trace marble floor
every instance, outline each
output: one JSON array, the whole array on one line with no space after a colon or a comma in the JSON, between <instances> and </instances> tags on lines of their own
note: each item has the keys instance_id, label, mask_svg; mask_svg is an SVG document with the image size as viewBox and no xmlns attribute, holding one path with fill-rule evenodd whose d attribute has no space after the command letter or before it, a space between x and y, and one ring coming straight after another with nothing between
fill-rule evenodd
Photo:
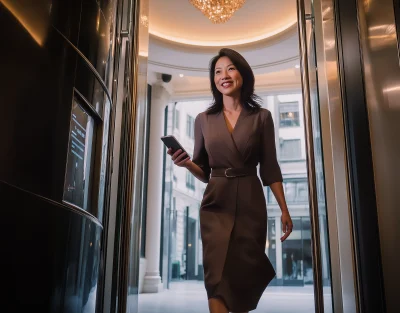
<instances>
[{"instance_id":1,"label":"marble floor","mask_svg":"<svg viewBox=\"0 0 400 313\"><path fill-rule=\"evenodd\" d=\"M160 293L154 294L139 294L139 313L208 313L207 299L204 287L203 282L193 281L185 281L181 282L175 282L170 284L170 288ZM314 295L312 286L298 287L278 287L270 286L266 291L260 301L257 309L251 312L258 313L314 313ZM327 303L331 302L331 296L328 290L324 291ZM324 312L332 312L329 309Z\"/></svg>"}]
</instances>

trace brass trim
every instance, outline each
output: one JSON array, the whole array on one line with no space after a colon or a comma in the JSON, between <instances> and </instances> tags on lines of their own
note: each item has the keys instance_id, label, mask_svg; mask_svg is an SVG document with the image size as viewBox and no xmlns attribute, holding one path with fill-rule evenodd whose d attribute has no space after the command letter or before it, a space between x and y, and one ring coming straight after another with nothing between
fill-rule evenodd
<instances>
[{"instance_id":1,"label":"brass trim","mask_svg":"<svg viewBox=\"0 0 400 313\"><path fill-rule=\"evenodd\" d=\"M136 170L135 166L136 120L138 100L137 98L138 66L139 27L141 0L129 0L129 24L128 39L125 47L126 53L125 73L127 74L124 84L126 93L124 101L124 120L122 125L121 150L120 178L121 186L119 186L121 192L119 196L119 205L121 205L122 215L120 252L120 262L118 300L118 312L128 312L128 306L129 283L131 279L130 272L131 252L133 225L132 221L134 214L134 198L135 174Z\"/></svg>"},{"instance_id":2,"label":"brass trim","mask_svg":"<svg viewBox=\"0 0 400 313\"><path fill-rule=\"evenodd\" d=\"M89 100L87 100L74 86L73 88L74 94L75 94L83 101L82 104L90 113L92 113L97 122L103 123L103 119L99 114L92 104L91 104Z\"/></svg>"},{"instance_id":3,"label":"brass trim","mask_svg":"<svg viewBox=\"0 0 400 313\"><path fill-rule=\"evenodd\" d=\"M70 210L78 214L88 218L103 228L103 226L99 220L94 216L88 212L84 210L78 206L71 203L67 201L63 200L62 201L62 205L66 207ZM50 202L49 199L45 198L43 198Z\"/></svg>"},{"instance_id":4,"label":"brass trim","mask_svg":"<svg viewBox=\"0 0 400 313\"><path fill-rule=\"evenodd\" d=\"M82 52L60 31L55 27L53 25L54 30L71 46L83 60L85 64L91 71L99 82L107 96L110 102L110 103L112 107L112 99L108 89L105 83L100 75L95 68Z\"/></svg>"},{"instance_id":5,"label":"brass trim","mask_svg":"<svg viewBox=\"0 0 400 313\"><path fill-rule=\"evenodd\" d=\"M81 208L75 205L69 203L63 200L62 199L62 203L53 200L40 195L34 193L25 189L21 188L17 186L6 182L2 180L0 180L0 184L4 184L11 187L19 190L32 196L33 197L42 199L44 201L52 204L63 209L65 209L89 219L90 220L99 226L103 229L103 226L97 218Z\"/></svg>"}]
</instances>

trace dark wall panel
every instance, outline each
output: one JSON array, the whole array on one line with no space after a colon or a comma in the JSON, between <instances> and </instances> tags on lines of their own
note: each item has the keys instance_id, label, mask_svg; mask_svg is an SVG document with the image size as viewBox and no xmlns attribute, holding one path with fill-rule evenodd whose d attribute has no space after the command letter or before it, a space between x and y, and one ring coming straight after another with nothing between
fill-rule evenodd
<instances>
[{"instance_id":1,"label":"dark wall panel","mask_svg":"<svg viewBox=\"0 0 400 313\"><path fill-rule=\"evenodd\" d=\"M11 183L54 200L60 200L62 189L63 174L65 170L66 144L67 140L72 97L73 82L75 73L76 55L53 29L49 27L46 33L44 42L39 44L12 13L0 5L0 26L2 37L7 44L0 49L1 70L0 81L0 102L3 113L1 117L0 128L0 141L2 148L0 154L0 179Z\"/></svg>"},{"instance_id":2,"label":"dark wall panel","mask_svg":"<svg viewBox=\"0 0 400 313\"><path fill-rule=\"evenodd\" d=\"M10 185L0 182L0 196L2 200L1 221L2 219L1 236L2 240L7 239L6 249L7 253L2 253L2 263L9 265L1 267L1 289L6 290L9 296L2 299L2 308L11 308L10 312L45 312L64 313L95 312L97 285L99 270L101 226L96 220L87 215L80 214L67 207L45 199ZM19 221L15 224L10 224L6 221Z\"/></svg>"},{"instance_id":3,"label":"dark wall panel","mask_svg":"<svg viewBox=\"0 0 400 313\"><path fill-rule=\"evenodd\" d=\"M5 312L94 312L97 305L97 286L101 280L102 234L102 211L97 204L105 202L98 182L101 173L105 176L107 155L106 146L107 132L102 129L109 117L102 108L106 104L110 108L109 90L112 66L111 52L115 0L104 1L88 0L0 0L0 31L2 43L0 50L0 151L0 237L2 249L0 267L2 274L0 283L7 296L1 298L1 310ZM85 113L90 112L90 105L98 109L98 114L91 112L96 118L95 140L84 143L90 145L95 160L92 172L96 172L90 179L93 190L87 192L92 196L91 207L80 209L63 203L64 184L67 165L67 156L72 154L70 144L71 115L75 89L84 96L88 102Z\"/></svg>"},{"instance_id":4,"label":"dark wall panel","mask_svg":"<svg viewBox=\"0 0 400 313\"><path fill-rule=\"evenodd\" d=\"M72 103L73 89L75 88L94 106L99 109L100 116L107 96L104 80L107 78L110 67L110 41L112 22L105 19L105 15L95 0L54 1L50 3L44 0L39 9L24 0L16 2L27 5L23 10L4 5L10 1L0 1L0 26L3 42L7 43L0 51L0 102L3 114L0 125L0 143L3 148L0 153L0 179L58 202L62 199ZM82 51L76 51L80 46Z\"/></svg>"}]
</instances>

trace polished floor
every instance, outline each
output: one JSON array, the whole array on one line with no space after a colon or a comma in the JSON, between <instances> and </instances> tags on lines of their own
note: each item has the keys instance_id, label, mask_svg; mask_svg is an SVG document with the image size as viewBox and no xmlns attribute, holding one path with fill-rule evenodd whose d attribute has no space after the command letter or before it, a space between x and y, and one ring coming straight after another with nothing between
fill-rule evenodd
<instances>
[{"instance_id":1,"label":"polished floor","mask_svg":"<svg viewBox=\"0 0 400 313\"><path fill-rule=\"evenodd\" d=\"M204 288L203 282L191 281L186 282L176 282L171 284L169 289L157 294L139 294L139 313L208 313L207 300L206 294ZM260 301L257 309L251 312L258 313L310 313L314 312L314 298L312 286L298 287L276 287L270 286L266 291ZM330 294L325 291L327 293L325 298L328 303L332 300ZM328 309L326 312L332 311Z\"/></svg>"}]
</instances>

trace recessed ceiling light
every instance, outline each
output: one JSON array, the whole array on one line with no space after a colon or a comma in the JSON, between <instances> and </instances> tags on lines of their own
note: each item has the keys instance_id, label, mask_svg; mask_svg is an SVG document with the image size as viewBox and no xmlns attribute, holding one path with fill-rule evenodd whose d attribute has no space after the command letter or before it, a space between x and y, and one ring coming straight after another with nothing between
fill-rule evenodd
<instances>
[{"instance_id":1,"label":"recessed ceiling light","mask_svg":"<svg viewBox=\"0 0 400 313\"><path fill-rule=\"evenodd\" d=\"M296 64L295 67L296 68L300 68L300 65Z\"/></svg>"},{"instance_id":2,"label":"recessed ceiling light","mask_svg":"<svg viewBox=\"0 0 400 313\"><path fill-rule=\"evenodd\" d=\"M180 77L184 77L184 74L179 74Z\"/></svg>"}]
</instances>

